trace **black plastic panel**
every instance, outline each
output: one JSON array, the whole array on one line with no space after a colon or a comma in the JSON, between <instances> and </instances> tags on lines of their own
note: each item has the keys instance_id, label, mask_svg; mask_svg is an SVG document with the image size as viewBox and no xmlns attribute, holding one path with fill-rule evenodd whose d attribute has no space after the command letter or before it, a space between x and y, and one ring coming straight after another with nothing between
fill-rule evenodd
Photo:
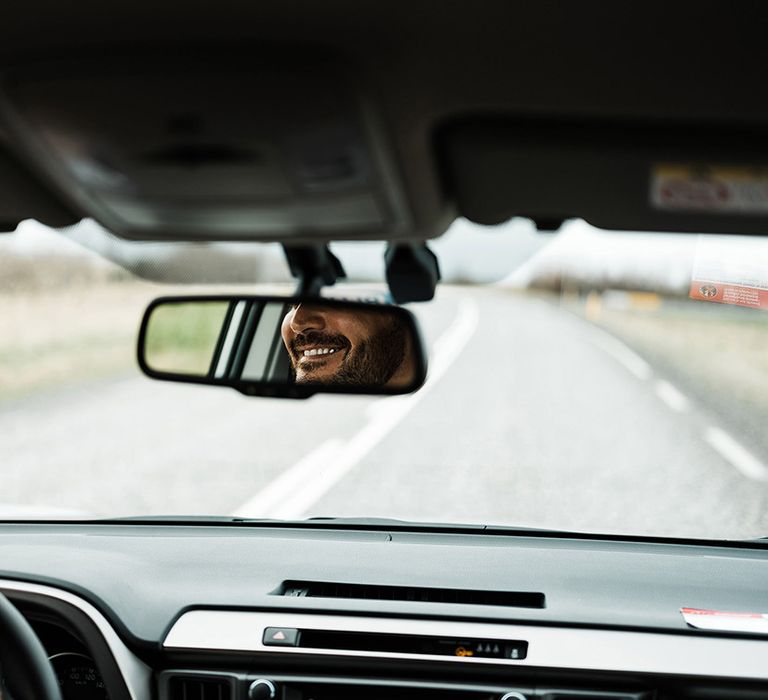
<instances>
[{"instance_id":1,"label":"black plastic panel","mask_svg":"<svg viewBox=\"0 0 768 700\"><path fill-rule=\"evenodd\" d=\"M545 608L545 594L536 592L424 587L371 585L330 582L306 581L285 581L275 594L284 596L373 600L382 600L479 605L506 607Z\"/></svg>"},{"instance_id":2,"label":"black plastic panel","mask_svg":"<svg viewBox=\"0 0 768 700\"><path fill-rule=\"evenodd\" d=\"M433 655L438 656L456 656L501 659L526 659L528 643L522 640L511 640L468 638L453 638L391 634L357 633L316 630L299 630L298 646L304 648L336 650L384 652Z\"/></svg>"}]
</instances>

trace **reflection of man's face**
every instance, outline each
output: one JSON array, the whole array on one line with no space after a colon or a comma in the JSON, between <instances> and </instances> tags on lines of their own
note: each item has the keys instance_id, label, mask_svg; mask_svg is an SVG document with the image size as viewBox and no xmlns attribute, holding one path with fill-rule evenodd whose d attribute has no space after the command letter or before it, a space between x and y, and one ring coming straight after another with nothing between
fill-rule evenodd
<instances>
[{"instance_id":1,"label":"reflection of man's face","mask_svg":"<svg viewBox=\"0 0 768 700\"><path fill-rule=\"evenodd\" d=\"M291 359L297 383L344 384L362 386L407 385L412 381L413 373L407 331L394 312L347 309L303 303L292 307L283 320L281 330L283 340Z\"/></svg>"}]
</instances>

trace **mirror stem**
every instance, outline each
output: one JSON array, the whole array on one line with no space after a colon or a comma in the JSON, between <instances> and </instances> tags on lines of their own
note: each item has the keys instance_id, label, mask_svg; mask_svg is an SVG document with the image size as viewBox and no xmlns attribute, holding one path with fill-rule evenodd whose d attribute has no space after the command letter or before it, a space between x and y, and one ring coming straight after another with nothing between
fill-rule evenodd
<instances>
[{"instance_id":1,"label":"mirror stem","mask_svg":"<svg viewBox=\"0 0 768 700\"><path fill-rule=\"evenodd\" d=\"M327 245L318 245L296 246L283 245L291 274L299 280L295 295L305 297L319 297L321 289L325 286L333 285L338 279L345 278L346 274L340 261L329 249Z\"/></svg>"}]
</instances>

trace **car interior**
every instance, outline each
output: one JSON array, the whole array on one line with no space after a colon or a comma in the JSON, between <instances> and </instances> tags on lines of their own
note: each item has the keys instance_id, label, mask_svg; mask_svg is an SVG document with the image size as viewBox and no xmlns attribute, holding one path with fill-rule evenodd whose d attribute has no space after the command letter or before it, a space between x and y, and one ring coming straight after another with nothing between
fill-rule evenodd
<instances>
[{"instance_id":1,"label":"car interior","mask_svg":"<svg viewBox=\"0 0 768 700\"><path fill-rule=\"evenodd\" d=\"M152 378L215 385L253 397L305 398L321 392L417 395L432 369L413 314L394 304L430 302L442 276L433 245L458 217L487 226L526 216L543 235L576 217L604 230L762 236L768 232L768 195L714 206L701 188L718 168L735 168L762 181L768 168L768 100L765 89L767 6L759 2L627 2L507 0L359 3L344 0L237 1L4 2L0 22L0 230L12 231L28 218L60 230L90 217L118 237L142 246L166 242L255 242L280 244L295 282L294 296L194 295L154 301L136 339L139 366ZM282 520L193 517L0 521L0 697L16 700L393 700L744 700L768 697L768 547L766 540L700 539L407 522L377 518ZM357 374L341 389L291 369L285 318L318 305L397 322L412 372L399 384L395 365L381 375ZM328 245L342 241L383 242L387 303L320 299L346 272ZM180 312L167 323L198 328L194 349L170 355L156 320L163 309ZM324 348L294 345L300 362L319 368L343 354L331 335Z\"/></svg>"}]
</instances>

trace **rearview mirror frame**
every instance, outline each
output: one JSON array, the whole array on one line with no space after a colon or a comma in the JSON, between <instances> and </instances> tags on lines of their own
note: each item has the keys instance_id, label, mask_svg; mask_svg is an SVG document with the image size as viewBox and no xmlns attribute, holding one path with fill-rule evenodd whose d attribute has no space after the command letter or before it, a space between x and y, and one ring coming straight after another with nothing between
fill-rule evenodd
<instances>
[{"instance_id":1,"label":"rearview mirror frame","mask_svg":"<svg viewBox=\"0 0 768 700\"><path fill-rule=\"evenodd\" d=\"M414 315L409 311L399 306L315 297L299 297L252 295L197 295L193 296L166 296L157 298L150 303L144 313L139 330L137 342L137 361L142 372L152 379L190 384L229 387L247 396L258 397L304 399L319 393L371 395L399 395L411 393L419 389L425 382L427 373L427 356L421 331ZM246 322L248 311L256 304L276 303L286 305L311 304L321 304L325 307L349 309L358 308L367 312L397 314L411 332L414 374L413 382L405 387L287 384L252 380L229 376L223 378L211 376L211 371L205 376L199 376L162 371L152 368L147 360L146 351L148 329L151 317L157 306L188 303L226 302L231 306L242 301L246 304L242 322L237 330L237 342L249 347L253 331Z\"/></svg>"}]
</instances>

